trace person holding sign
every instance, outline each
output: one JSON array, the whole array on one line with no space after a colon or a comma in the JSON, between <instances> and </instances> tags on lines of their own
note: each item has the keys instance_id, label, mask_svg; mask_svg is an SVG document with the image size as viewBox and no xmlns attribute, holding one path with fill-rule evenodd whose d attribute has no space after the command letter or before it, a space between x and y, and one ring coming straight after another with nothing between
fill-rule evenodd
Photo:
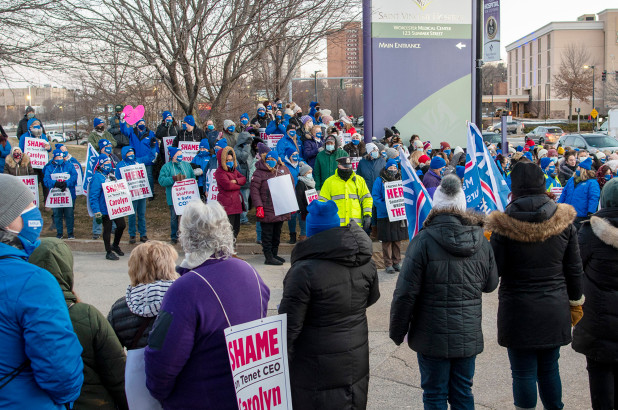
<instances>
[{"instance_id":1,"label":"person holding sign","mask_svg":"<svg viewBox=\"0 0 618 410\"><path fill-rule=\"evenodd\" d=\"M380 298L378 274L372 260L372 242L363 230L356 225L340 226L337 205L332 201L322 202L314 201L308 206L307 227L308 239L297 244L292 251L292 264L284 279L283 295L279 309L279 314L287 314L287 334L290 376L293 406L294 410L325 409L366 409L369 381L369 351L366 309Z\"/></svg>"},{"instance_id":2,"label":"person holding sign","mask_svg":"<svg viewBox=\"0 0 618 410\"><path fill-rule=\"evenodd\" d=\"M276 150L271 150L265 154L263 158L256 162L256 169L252 177L250 195L255 206L257 219L261 226L261 235L262 247L265 258L265 264L270 265L282 265L285 259L278 256L278 250L280 242L281 229L283 222L290 219L290 214L275 215L273 200L269 187L268 180L272 178L289 176L293 184L293 179L287 168L280 160Z\"/></svg>"},{"instance_id":3,"label":"person holding sign","mask_svg":"<svg viewBox=\"0 0 618 410\"><path fill-rule=\"evenodd\" d=\"M209 143L207 138L205 138L200 141L199 150L197 154L191 162L191 166L193 169L195 176L198 177L198 185L200 193L200 198L206 198L208 193L205 189L206 185L206 177L205 172L208 168L208 166L210 159L210 148Z\"/></svg>"},{"instance_id":4,"label":"person holding sign","mask_svg":"<svg viewBox=\"0 0 618 410\"><path fill-rule=\"evenodd\" d=\"M175 245L178 241L178 217L174 209L172 193L172 186L177 182L189 178L195 178L194 172L190 164L184 161L181 149L173 147L168 148L170 155L171 161L167 163L162 167L158 181L161 186L165 187L166 191L166 197L170 212L171 243Z\"/></svg>"},{"instance_id":5,"label":"person holding sign","mask_svg":"<svg viewBox=\"0 0 618 410\"><path fill-rule=\"evenodd\" d=\"M377 239L382 242L382 250L386 273L393 274L400 271L401 267L400 241L408 240L408 235L407 220L395 220L391 223L388 212L386 201L400 201L403 205L403 188L395 188L385 189L385 182L401 181L401 174L395 160L389 159L380 173L380 176L376 179L372 188L372 194L373 200L377 213Z\"/></svg>"},{"instance_id":6,"label":"person holding sign","mask_svg":"<svg viewBox=\"0 0 618 410\"><path fill-rule=\"evenodd\" d=\"M300 235L298 239L299 242L306 239L306 219L308 212L307 207L311 201L317 199L317 191L315 191L315 181L312 174L313 170L309 165L304 162L300 164L298 179L295 189L296 198L299 206L299 215Z\"/></svg>"},{"instance_id":7,"label":"person holding sign","mask_svg":"<svg viewBox=\"0 0 618 410\"><path fill-rule=\"evenodd\" d=\"M284 164L288 169L294 181L294 187L297 185L298 181L300 161L299 153L292 148L287 148L283 160ZM290 234L289 244L295 244L297 235L296 226L298 212L294 212L296 213L292 213L291 218L288 222L288 226ZM304 232L300 233L304 235Z\"/></svg>"},{"instance_id":8,"label":"person holding sign","mask_svg":"<svg viewBox=\"0 0 618 410\"><path fill-rule=\"evenodd\" d=\"M29 158L27 154L23 153L21 149L17 146L12 149L11 155L6 157L4 168L4 173L16 176L36 175L36 173L33 169Z\"/></svg>"},{"instance_id":9,"label":"person holding sign","mask_svg":"<svg viewBox=\"0 0 618 410\"><path fill-rule=\"evenodd\" d=\"M44 176L43 167L48 161L48 156L45 152L50 153L52 149L46 136L40 121L37 118L33 117L27 121L27 131L20 136L19 143L19 149L30 157L32 155L31 161L37 158L37 154L43 153L44 159L38 159L44 161L39 165L33 164L34 171L38 178L39 183L43 186L43 198L47 198L49 190L48 189L43 182ZM42 143L44 147L28 148L26 146L26 138L33 138L37 140L42 140L45 142L38 141L38 143Z\"/></svg>"},{"instance_id":10,"label":"person holding sign","mask_svg":"<svg viewBox=\"0 0 618 410\"><path fill-rule=\"evenodd\" d=\"M361 141L361 137L359 133L354 133L351 137L351 141L344 145L343 149L347 152L350 157L357 158L364 156L366 154L366 150L365 143Z\"/></svg>"},{"instance_id":11,"label":"person holding sign","mask_svg":"<svg viewBox=\"0 0 618 410\"><path fill-rule=\"evenodd\" d=\"M133 148L137 162L145 165L146 170L151 191L153 195L150 200L154 200L154 189L153 166L154 163L159 154L159 146L154 132L148 129L143 118L136 123L135 127L128 127L124 119L122 119L120 123L121 127L121 132L130 138L130 147Z\"/></svg>"},{"instance_id":12,"label":"person holding sign","mask_svg":"<svg viewBox=\"0 0 618 410\"><path fill-rule=\"evenodd\" d=\"M145 353L146 385L153 397L159 400L165 409L198 409L237 410L238 406L228 349L244 364L265 355L270 356L279 345L278 339L265 334L263 340L248 338L243 341L243 346L226 345L224 329L266 317L270 291L257 272L246 262L232 257L234 246L233 232L225 211L218 202L205 204L200 201L188 203L181 220L180 242L185 253L185 258L178 269L180 275L166 291L159 313L149 337Z\"/></svg>"},{"instance_id":13,"label":"person holding sign","mask_svg":"<svg viewBox=\"0 0 618 410\"><path fill-rule=\"evenodd\" d=\"M178 148L180 142L184 141L199 142L203 139L207 137L205 132L201 128L197 127L194 117L191 115L186 115L181 124L182 129L178 133L172 144L173 147ZM170 154L170 159L172 156Z\"/></svg>"},{"instance_id":14,"label":"person holding sign","mask_svg":"<svg viewBox=\"0 0 618 410\"><path fill-rule=\"evenodd\" d=\"M53 207L53 218L57 233L56 237L60 239L63 237L63 219L66 220L68 239L75 239L74 234L74 211L76 195L75 191L75 187L77 183L77 173L74 167L71 163L64 160L63 152L57 148L53 151L53 160L44 168L44 185L50 190L54 188L60 189L64 193L68 187L72 200L72 206L68 207ZM68 180L57 176L64 175L69 176Z\"/></svg>"},{"instance_id":15,"label":"person holding sign","mask_svg":"<svg viewBox=\"0 0 618 410\"><path fill-rule=\"evenodd\" d=\"M236 155L232 147L228 146L220 150L217 154L217 158L219 165L214 174L215 179L219 190L217 200L222 205L226 212L233 229L234 239L238 236L240 225L240 215L243 210L243 202L240 193L240 189L246 182L246 178L238 170L238 164L236 160Z\"/></svg>"},{"instance_id":16,"label":"person holding sign","mask_svg":"<svg viewBox=\"0 0 618 410\"><path fill-rule=\"evenodd\" d=\"M105 246L107 260L119 260L118 256L125 256L119 246L120 241L126 225L123 217L114 219L116 226L113 244L110 245L112 226L112 221L109 216L102 184L116 179L112 174L112 165L110 157L102 153L98 159L94 174L88 188L88 201L96 222L103 225L103 239Z\"/></svg>"},{"instance_id":17,"label":"person holding sign","mask_svg":"<svg viewBox=\"0 0 618 410\"><path fill-rule=\"evenodd\" d=\"M132 200L132 203L135 213L128 216L128 229L130 238L128 243L135 244L136 242L136 224L140 235L140 242L147 242L148 240L146 226L146 198ZM123 179L123 173L122 168L136 165L140 163L136 158L134 149L129 146L124 146L121 151L123 158L122 162L119 162L115 170L115 175L116 179ZM143 173L143 168L141 172ZM134 177L139 178L139 176Z\"/></svg>"},{"instance_id":18,"label":"person holding sign","mask_svg":"<svg viewBox=\"0 0 618 410\"><path fill-rule=\"evenodd\" d=\"M257 105L257 115L250 121L252 125L256 128L263 128L265 129L268 125L270 119L271 118L266 116L266 109L264 105L260 103L260 104Z\"/></svg>"}]
</instances>

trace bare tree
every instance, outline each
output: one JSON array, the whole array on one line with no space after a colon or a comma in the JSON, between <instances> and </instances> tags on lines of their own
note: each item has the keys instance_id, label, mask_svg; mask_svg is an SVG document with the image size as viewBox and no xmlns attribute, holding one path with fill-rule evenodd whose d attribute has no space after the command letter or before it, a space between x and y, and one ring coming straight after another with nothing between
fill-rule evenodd
<instances>
[{"instance_id":1,"label":"bare tree","mask_svg":"<svg viewBox=\"0 0 618 410\"><path fill-rule=\"evenodd\" d=\"M507 77L507 69L505 63L492 64L494 63L487 63L482 66L482 87L484 95L488 95L493 94L493 86L501 82L505 82Z\"/></svg>"},{"instance_id":2,"label":"bare tree","mask_svg":"<svg viewBox=\"0 0 618 410\"><path fill-rule=\"evenodd\" d=\"M607 79L605 83L605 103L610 109L614 108L618 108L618 71L615 73L607 73Z\"/></svg>"},{"instance_id":3,"label":"bare tree","mask_svg":"<svg viewBox=\"0 0 618 410\"><path fill-rule=\"evenodd\" d=\"M554 89L558 97L568 98L569 102L569 109L568 120L571 121L573 100L574 98L587 103L591 93L593 81L593 76L591 70L586 70L583 66L593 64L589 52L585 46L581 44L570 44L562 54L562 59L559 71L554 77L555 81Z\"/></svg>"}]
</instances>

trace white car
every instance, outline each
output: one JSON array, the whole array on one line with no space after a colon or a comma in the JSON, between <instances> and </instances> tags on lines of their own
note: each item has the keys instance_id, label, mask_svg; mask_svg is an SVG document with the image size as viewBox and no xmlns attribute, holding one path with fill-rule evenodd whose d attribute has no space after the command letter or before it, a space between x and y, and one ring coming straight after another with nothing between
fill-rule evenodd
<instances>
[{"instance_id":1,"label":"white car","mask_svg":"<svg viewBox=\"0 0 618 410\"><path fill-rule=\"evenodd\" d=\"M66 142L66 138L63 133L62 133L55 131L51 131L46 134L46 135L49 141L52 142L57 143L61 143Z\"/></svg>"}]
</instances>

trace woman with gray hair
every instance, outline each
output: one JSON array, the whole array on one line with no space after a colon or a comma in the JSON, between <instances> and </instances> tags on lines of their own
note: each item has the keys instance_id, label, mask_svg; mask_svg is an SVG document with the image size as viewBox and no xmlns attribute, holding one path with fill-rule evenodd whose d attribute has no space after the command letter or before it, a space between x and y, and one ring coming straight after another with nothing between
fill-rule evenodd
<instances>
[{"instance_id":1,"label":"woman with gray hair","mask_svg":"<svg viewBox=\"0 0 618 410\"><path fill-rule=\"evenodd\" d=\"M147 386L151 394L167 408L237 409L235 390L225 343L224 328L266 317L270 291L256 271L246 262L232 257L234 242L232 229L225 211L219 203L191 202L186 208L182 217L179 241L185 253L185 258L177 270L181 277L174 282L165 294L159 314L149 338L145 354Z\"/></svg>"}]
</instances>

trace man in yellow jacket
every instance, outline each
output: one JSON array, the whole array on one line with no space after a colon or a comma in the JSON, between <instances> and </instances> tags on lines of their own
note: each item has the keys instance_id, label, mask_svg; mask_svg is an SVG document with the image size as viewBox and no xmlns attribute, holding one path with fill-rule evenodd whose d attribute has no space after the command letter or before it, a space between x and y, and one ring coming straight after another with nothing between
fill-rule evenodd
<instances>
[{"instance_id":1,"label":"man in yellow jacket","mask_svg":"<svg viewBox=\"0 0 618 410\"><path fill-rule=\"evenodd\" d=\"M336 173L332 176L326 179L320 191L318 200L322 201L333 200L338 207L338 212L341 226L345 226L351 223L356 223L366 230L370 229L373 201L369 190L364 179L353 171L352 166L352 159L348 157L337 158L338 166Z\"/></svg>"}]
</instances>

